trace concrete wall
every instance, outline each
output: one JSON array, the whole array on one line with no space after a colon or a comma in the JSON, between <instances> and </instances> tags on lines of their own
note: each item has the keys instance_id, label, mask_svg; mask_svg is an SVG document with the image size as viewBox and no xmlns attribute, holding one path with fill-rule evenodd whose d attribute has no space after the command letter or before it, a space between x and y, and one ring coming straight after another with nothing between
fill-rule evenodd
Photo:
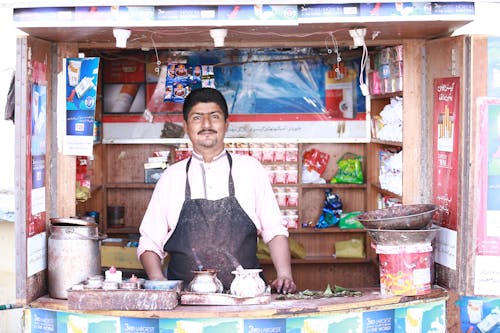
<instances>
[{"instance_id":1,"label":"concrete wall","mask_svg":"<svg viewBox=\"0 0 500 333\"><path fill-rule=\"evenodd\" d=\"M0 305L9 304L15 304L16 302L15 288L16 284L15 279L15 260L14 227L14 222L2 220L0 220L0 252L1 256L0 265ZM19 309L0 310L0 332L10 333L23 332L21 324L22 320L23 308L17 308Z\"/></svg>"},{"instance_id":2,"label":"concrete wall","mask_svg":"<svg viewBox=\"0 0 500 333\"><path fill-rule=\"evenodd\" d=\"M0 217L0 305L16 303L15 255L14 210L14 144L15 140L14 131L14 124L10 121L4 121L4 112L6 96L10 83L10 79L15 67L15 34L12 27L11 9L0 6L0 44L3 48L2 59L0 63L0 139L2 143L1 153L2 159L0 166ZM9 310L0 310L0 332L11 333L23 332L21 325L23 309L11 309Z\"/></svg>"}]
</instances>

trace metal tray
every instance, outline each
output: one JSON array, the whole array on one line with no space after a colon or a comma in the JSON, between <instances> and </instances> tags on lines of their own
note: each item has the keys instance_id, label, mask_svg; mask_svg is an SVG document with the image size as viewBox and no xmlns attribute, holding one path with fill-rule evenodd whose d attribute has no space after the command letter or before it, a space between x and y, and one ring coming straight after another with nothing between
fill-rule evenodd
<instances>
[{"instance_id":1,"label":"metal tray","mask_svg":"<svg viewBox=\"0 0 500 333\"><path fill-rule=\"evenodd\" d=\"M433 204L417 204L413 205L403 205L377 210L369 211L357 216L356 219L367 229L401 230L414 230L427 229L431 228L434 222L433 217L438 209L438 206Z\"/></svg>"}]
</instances>

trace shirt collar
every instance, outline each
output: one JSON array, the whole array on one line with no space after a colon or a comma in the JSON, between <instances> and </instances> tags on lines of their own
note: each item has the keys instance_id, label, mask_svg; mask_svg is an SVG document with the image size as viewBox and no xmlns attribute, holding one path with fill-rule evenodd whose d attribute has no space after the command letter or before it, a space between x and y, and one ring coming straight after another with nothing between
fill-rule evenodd
<instances>
[{"instance_id":1,"label":"shirt collar","mask_svg":"<svg viewBox=\"0 0 500 333\"><path fill-rule=\"evenodd\" d=\"M205 163L202 156L203 155L196 153L193 149L192 154L193 158L202 163ZM214 162L225 156L226 156L226 151L224 148L221 152L221 153L214 157L215 158L211 161Z\"/></svg>"}]
</instances>

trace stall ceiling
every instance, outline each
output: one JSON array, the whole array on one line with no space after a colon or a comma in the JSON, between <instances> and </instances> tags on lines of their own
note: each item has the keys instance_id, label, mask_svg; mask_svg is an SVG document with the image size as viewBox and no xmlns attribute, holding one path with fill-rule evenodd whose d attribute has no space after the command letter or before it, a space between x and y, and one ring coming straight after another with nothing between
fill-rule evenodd
<instances>
[{"instance_id":1,"label":"stall ceiling","mask_svg":"<svg viewBox=\"0 0 500 333\"><path fill-rule=\"evenodd\" d=\"M251 47L319 47L331 45L332 35L339 46L348 47L352 45L353 41L349 34L349 30L360 26L366 28L365 42L369 46L396 44L403 39L431 39L451 35L455 29L471 21L423 21L401 22L370 22L362 24L358 23L312 23L287 26L236 26L224 27L202 26L165 26L125 27L131 31L131 35L127 42L127 47L131 49L156 47L161 48L214 48L214 43L209 32L211 28L224 28L228 30L225 40L224 47L230 48ZM113 27L19 27L19 29L31 35L48 41L78 43L80 48L84 49L93 48L115 48L115 39L113 35Z\"/></svg>"}]
</instances>

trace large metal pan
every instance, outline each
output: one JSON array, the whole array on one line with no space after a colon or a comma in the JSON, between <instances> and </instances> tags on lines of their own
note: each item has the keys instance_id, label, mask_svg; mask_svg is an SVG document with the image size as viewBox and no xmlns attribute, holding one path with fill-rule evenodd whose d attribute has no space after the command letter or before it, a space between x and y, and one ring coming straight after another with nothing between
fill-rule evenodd
<instances>
[{"instance_id":1,"label":"large metal pan","mask_svg":"<svg viewBox=\"0 0 500 333\"><path fill-rule=\"evenodd\" d=\"M412 230L427 229L431 228L433 222L432 218L439 206L432 204L416 204L414 205L403 205L377 210L369 211L357 216L357 220L367 229L401 230Z\"/></svg>"},{"instance_id":2,"label":"large metal pan","mask_svg":"<svg viewBox=\"0 0 500 333\"><path fill-rule=\"evenodd\" d=\"M430 243L436 236L440 228L436 226L431 227L433 228L422 230L391 230L371 229L367 229L367 230L373 241L377 245L407 245L419 243Z\"/></svg>"}]
</instances>

